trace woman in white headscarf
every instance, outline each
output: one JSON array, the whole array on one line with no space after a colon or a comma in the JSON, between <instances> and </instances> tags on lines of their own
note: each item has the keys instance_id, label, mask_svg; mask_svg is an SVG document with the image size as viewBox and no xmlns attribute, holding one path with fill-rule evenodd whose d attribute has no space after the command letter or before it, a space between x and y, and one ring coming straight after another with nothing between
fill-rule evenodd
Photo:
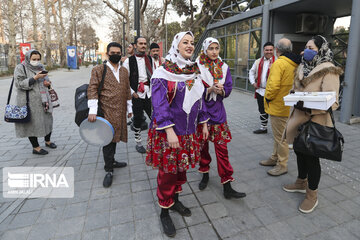
<instances>
[{"instance_id":1,"label":"woman in white headscarf","mask_svg":"<svg viewBox=\"0 0 360 240\"><path fill-rule=\"evenodd\" d=\"M227 122L225 107L224 108L223 100L229 96L232 90L232 79L229 67L219 56L220 49L220 45L217 39L210 37L204 40L201 53L196 61L201 73L201 77L206 88L205 104L210 118L208 122L209 134L209 139L202 142L201 158L199 172L204 173L198 189L203 190L207 187L209 176L211 157L209 153L209 141L215 142L214 143L217 162L218 173L221 178L221 184L223 184L225 198L241 198L247 195L244 193L235 191L231 186L231 182L234 181L233 175L233 169L229 161L227 143L231 141L231 134ZM201 125L199 129L201 130Z\"/></svg>"},{"instance_id":2,"label":"woman in white headscarf","mask_svg":"<svg viewBox=\"0 0 360 240\"><path fill-rule=\"evenodd\" d=\"M181 185L186 182L186 170L191 166L193 169L200 158L200 147L196 131L197 124L202 124L204 127L202 137L207 138L208 132L206 123L208 118L203 101L204 87L201 81L198 77L198 68L196 64L190 60L194 51L194 38L192 32L180 32L175 37L164 64L155 71L151 79L153 114L148 136L147 154L146 163L150 166L159 168L157 180L158 184L157 193L159 205L162 209L160 217L164 231L167 236L174 236L176 231L168 212L169 208L179 213L183 216L191 216L191 211L180 202L178 198L182 189Z\"/></svg>"},{"instance_id":3,"label":"woman in white headscarf","mask_svg":"<svg viewBox=\"0 0 360 240\"><path fill-rule=\"evenodd\" d=\"M33 154L45 155L49 152L41 148L38 142L38 137L45 137L45 145L49 148L54 148L58 147L50 139L53 126L53 119L52 112L53 108L47 87L50 86L50 81L46 73L42 73L45 69L41 62L41 53L34 49L29 51L25 55L25 59L23 63L17 65L14 72L14 80L17 91L17 105L22 106L26 104L26 93L28 90L29 96L29 104L31 120L27 123L15 123L16 136L21 138L28 137L33 147Z\"/></svg>"}]
</instances>

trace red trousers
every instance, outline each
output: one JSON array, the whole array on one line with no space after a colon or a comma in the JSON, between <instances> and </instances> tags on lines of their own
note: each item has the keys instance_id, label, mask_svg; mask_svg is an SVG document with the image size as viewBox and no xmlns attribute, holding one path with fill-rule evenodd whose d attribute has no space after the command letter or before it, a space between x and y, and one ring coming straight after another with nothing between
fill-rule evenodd
<instances>
[{"instance_id":1,"label":"red trousers","mask_svg":"<svg viewBox=\"0 0 360 240\"><path fill-rule=\"evenodd\" d=\"M174 197L175 193L179 193L182 192L182 187L181 185L185 183L187 181L186 172L186 171L176 173L178 174L169 173L165 173L160 167L159 169L157 179L158 186L157 189L158 202L161 208L170 208L174 203Z\"/></svg>"},{"instance_id":2,"label":"red trousers","mask_svg":"<svg viewBox=\"0 0 360 240\"><path fill-rule=\"evenodd\" d=\"M217 161L217 165L218 173L221 178L221 183L224 184L230 181L235 181L232 177L233 171L233 169L229 161L227 145L227 143L219 144L215 142L214 143L215 150ZM211 157L209 153L209 141L206 141L203 147L201 152L201 156L199 172L204 173L205 173L209 172L211 160Z\"/></svg>"}]
</instances>

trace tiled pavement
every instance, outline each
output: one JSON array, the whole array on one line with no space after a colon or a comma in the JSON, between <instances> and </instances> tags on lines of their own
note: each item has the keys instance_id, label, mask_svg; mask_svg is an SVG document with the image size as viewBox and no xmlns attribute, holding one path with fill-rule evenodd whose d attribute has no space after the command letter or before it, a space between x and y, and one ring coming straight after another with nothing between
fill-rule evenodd
<instances>
[{"instance_id":1,"label":"tiled pavement","mask_svg":"<svg viewBox=\"0 0 360 240\"><path fill-rule=\"evenodd\" d=\"M224 200L215 162L211 166L209 187L205 190L199 191L197 185L202 176L194 169L187 172L188 180L180 197L184 204L192 209L192 217L182 217L172 211L171 215L177 228L176 239L220 239L263 240L267 239L350 240L360 239L360 124L352 126L336 123L346 140L343 162L339 163L322 160L322 176L319 189L319 205L313 213L305 215L296 210L304 195L299 193L285 193L280 186L296 179L297 173L295 157L291 151L289 162L289 173L280 177L271 177L266 174L267 168L259 165L259 161L267 158L272 150L272 137L271 132L265 135L255 135L251 133L258 125L258 117L255 100L251 94L247 94L234 90L230 98L226 100L228 120L232 133L233 139L229 146L230 160L233 166L236 180L233 184L234 188L247 193L247 197L240 200ZM77 71L60 70L52 73L51 78L61 101L61 107L54 110L54 129L52 137L59 149L53 150L46 156L35 156L31 154L31 147L27 139L16 139L13 124L0 122L0 168L11 166L55 166L64 165L75 169L75 196L71 199L7 199L0 195L0 240L43 239L89 239L93 240L110 239L168 239L162 233L159 220L159 208L156 202L156 171L144 165L145 155L141 155L136 152L132 132L129 132L129 143L118 145L116 159L128 163L129 167L115 170L113 185L108 190L101 187L104 175L102 154L99 148L87 145L80 139L77 126L73 122L74 117L73 96L76 87L88 81L91 69L83 68ZM0 79L0 102L5 104L10 79ZM3 116L3 107L0 107L0 116ZM146 132L142 138L146 140Z\"/></svg>"}]
</instances>

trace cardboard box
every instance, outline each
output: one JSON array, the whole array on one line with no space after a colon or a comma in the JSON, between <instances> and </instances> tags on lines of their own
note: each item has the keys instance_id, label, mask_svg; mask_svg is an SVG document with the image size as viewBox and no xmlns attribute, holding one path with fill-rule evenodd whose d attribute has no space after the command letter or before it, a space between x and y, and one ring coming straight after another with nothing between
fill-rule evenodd
<instances>
[{"instance_id":1,"label":"cardboard box","mask_svg":"<svg viewBox=\"0 0 360 240\"><path fill-rule=\"evenodd\" d=\"M304 107L306 108L323 110L327 110L335 103L336 99L336 92L296 92L288 95L283 98L286 106L291 106L295 105L298 101L303 101L304 103Z\"/></svg>"}]
</instances>

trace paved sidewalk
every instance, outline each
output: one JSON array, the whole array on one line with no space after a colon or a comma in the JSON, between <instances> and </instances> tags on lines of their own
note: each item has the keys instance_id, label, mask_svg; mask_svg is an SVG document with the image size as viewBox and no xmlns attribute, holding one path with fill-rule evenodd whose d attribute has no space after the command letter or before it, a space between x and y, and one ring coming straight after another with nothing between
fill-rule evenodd
<instances>
[{"instance_id":1,"label":"paved sidewalk","mask_svg":"<svg viewBox=\"0 0 360 240\"><path fill-rule=\"evenodd\" d=\"M229 146L230 160L233 166L236 180L233 184L233 188L247 193L247 197L239 200L225 200L214 160L211 165L210 180L207 190L198 191L198 186L201 176L194 168L187 173L188 180L180 197L184 204L192 209L192 217L181 217L176 213L170 212L178 231L175 239L220 239L263 240L267 239L348 240L360 239L360 124L352 126L336 123L346 140L343 162L339 163L322 160L322 175L319 190L319 205L313 213L305 215L296 210L304 195L299 193L286 193L280 188L284 184L294 181L297 175L296 160L292 151L289 160L289 173L279 177L272 177L266 174L268 168L260 166L258 162L271 156L273 142L271 131L265 135L255 135L251 132L258 127L259 122L256 102L252 95L234 90L226 104L229 123L233 138ZM129 143L118 143L116 159L130 164L125 169L115 169L113 185L108 189L102 188L102 181L104 176L102 152L99 148L87 145L80 138L77 127L74 122L74 107L73 103L75 88L89 81L91 67L70 72L63 70L52 72L50 76L61 102L61 107L54 110L54 128L52 138L59 147L45 156L36 156L31 153L31 146L27 139L16 139L13 125L0 120L0 167L19 166L55 166L64 165L75 169L75 196L71 199L6 199L0 193L0 240L59 239L64 240L77 239L101 240L106 239L168 239L162 232L159 219L159 209L156 196L156 178L157 172L144 164L145 156L136 152L133 132L129 131ZM0 79L0 102L5 105L10 79ZM5 112L1 106L0 117ZM143 132L143 143L147 133ZM215 157L212 146L211 155ZM44 145L42 138L39 144ZM2 182L2 170L0 176Z\"/></svg>"}]
</instances>

